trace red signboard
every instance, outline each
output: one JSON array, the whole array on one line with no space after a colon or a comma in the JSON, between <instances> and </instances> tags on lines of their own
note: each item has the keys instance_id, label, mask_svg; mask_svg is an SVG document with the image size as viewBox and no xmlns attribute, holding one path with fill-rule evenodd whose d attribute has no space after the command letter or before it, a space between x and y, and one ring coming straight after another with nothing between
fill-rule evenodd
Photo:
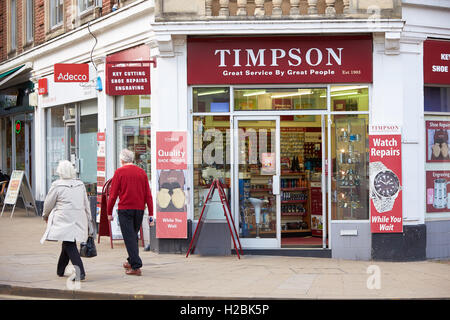
<instances>
[{"instance_id":1,"label":"red signboard","mask_svg":"<svg viewBox=\"0 0 450 320\"><path fill-rule=\"evenodd\" d=\"M187 238L187 216L186 212L158 212L156 220L156 238Z\"/></svg>"},{"instance_id":2,"label":"red signboard","mask_svg":"<svg viewBox=\"0 0 450 320\"><path fill-rule=\"evenodd\" d=\"M156 148L157 152L156 157L156 170L187 170L187 133L183 131L184 132L177 132L169 131L167 132L156 132Z\"/></svg>"},{"instance_id":3,"label":"red signboard","mask_svg":"<svg viewBox=\"0 0 450 320\"><path fill-rule=\"evenodd\" d=\"M276 83L362 83L372 82L372 37L362 35L360 36L320 36L310 37L304 36L248 37L190 38L187 45L188 53L188 84L253 84Z\"/></svg>"},{"instance_id":4,"label":"red signboard","mask_svg":"<svg viewBox=\"0 0 450 320\"><path fill-rule=\"evenodd\" d=\"M54 82L89 82L89 64L54 64Z\"/></svg>"},{"instance_id":5,"label":"red signboard","mask_svg":"<svg viewBox=\"0 0 450 320\"><path fill-rule=\"evenodd\" d=\"M440 170L438 171L426 171L426 199L426 212L429 213L450 212L450 170Z\"/></svg>"},{"instance_id":6,"label":"red signboard","mask_svg":"<svg viewBox=\"0 0 450 320\"><path fill-rule=\"evenodd\" d=\"M426 153L427 155L426 162L450 162L450 152L449 148L450 136L450 121L431 120L433 121L426 121L426 142L427 149Z\"/></svg>"},{"instance_id":7,"label":"red signboard","mask_svg":"<svg viewBox=\"0 0 450 320\"><path fill-rule=\"evenodd\" d=\"M48 94L48 83L47 78L43 78L38 80L38 94L41 95Z\"/></svg>"},{"instance_id":8,"label":"red signboard","mask_svg":"<svg viewBox=\"0 0 450 320\"><path fill-rule=\"evenodd\" d=\"M106 79L106 93L109 95L150 95L150 66L126 66L110 64L107 64Z\"/></svg>"},{"instance_id":9,"label":"red signboard","mask_svg":"<svg viewBox=\"0 0 450 320\"><path fill-rule=\"evenodd\" d=\"M403 231L402 214L402 189L401 134L400 127L394 126L375 125L370 127L369 144L370 155L369 176L370 196L371 200L370 203L371 215L370 220L372 233L398 233Z\"/></svg>"},{"instance_id":10,"label":"red signboard","mask_svg":"<svg viewBox=\"0 0 450 320\"><path fill-rule=\"evenodd\" d=\"M424 84L442 84L446 85L450 84L450 41L446 40L426 40L424 43Z\"/></svg>"}]
</instances>

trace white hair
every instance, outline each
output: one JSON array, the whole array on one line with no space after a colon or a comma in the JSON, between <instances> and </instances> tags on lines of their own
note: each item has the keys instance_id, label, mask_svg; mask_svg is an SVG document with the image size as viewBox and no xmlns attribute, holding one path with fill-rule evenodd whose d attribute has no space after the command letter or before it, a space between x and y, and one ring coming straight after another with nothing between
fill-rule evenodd
<instances>
[{"instance_id":1,"label":"white hair","mask_svg":"<svg viewBox=\"0 0 450 320\"><path fill-rule=\"evenodd\" d=\"M66 160L61 160L58 165L56 172L60 177L62 179L75 179L76 177L76 173L75 169L70 161Z\"/></svg>"},{"instance_id":2,"label":"white hair","mask_svg":"<svg viewBox=\"0 0 450 320\"><path fill-rule=\"evenodd\" d=\"M134 160L134 153L131 151L127 149L123 149L120 153L120 160L125 163L132 163Z\"/></svg>"}]
</instances>

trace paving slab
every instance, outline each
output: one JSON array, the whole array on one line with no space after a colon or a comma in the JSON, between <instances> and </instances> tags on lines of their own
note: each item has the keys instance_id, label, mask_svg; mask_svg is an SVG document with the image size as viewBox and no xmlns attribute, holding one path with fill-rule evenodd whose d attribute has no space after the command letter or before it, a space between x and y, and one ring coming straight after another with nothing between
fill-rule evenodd
<instances>
[{"instance_id":1,"label":"paving slab","mask_svg":"<svg viewBox=\"0 0 450 320\"><path fill-rule=\"evenodd\" d=\"M122 265L126 258L126 250L122 241L114 241L114 250L110 246L109 238L103 237L97 246L98 256L94 258L82 258L87 274L87 281L81 282L79 289L73 290L66 285L71 272L70 267L66 271L66 277L56 276L56 267L61 244L57 242L47 242L42 245L39 241L47 226L40 217L28 216L24 210L17 209L12 219L7 216L0 218L0 295L14 292L21 295L43 296L48 298L127 299L177 299L181 298L190 299L355 299L410 299L415 298L450 299L450 261L391 262L373 261L356 261L340 259L245 255L238 259L236 255L226 256L202 256L194 254L186 258L184 254L161 254L145 251L140 246L140 254L143 261L143 277L134 277L125 275ZM366 282L372 274L368 273L368 266L376 265L380 273L380 289L369 289Z\"/></svg>"}]
</instances>

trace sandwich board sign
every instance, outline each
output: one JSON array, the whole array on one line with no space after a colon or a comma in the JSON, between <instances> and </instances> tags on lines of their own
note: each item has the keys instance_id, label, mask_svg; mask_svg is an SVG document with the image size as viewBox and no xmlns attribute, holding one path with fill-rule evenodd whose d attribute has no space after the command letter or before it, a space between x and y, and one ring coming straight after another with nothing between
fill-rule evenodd
<instances>
[{"instance_id":1,"label":"sandwich board sign","mask_svg":"<svg viewBox=\"0 0 450 320\"><path fill-rule=\"evenodd\" d=\"M26 175L24 171L14 170L11 175L6 195L4 201L4 203L1 214L2 217L6 205L13 205L13 209L10 216L12 219L16 205L19 195L21 196L26 209L28 215L28 209L32 207L37 215L36 204L32 193L31 188Z\"/></svg>"}]
</instances>

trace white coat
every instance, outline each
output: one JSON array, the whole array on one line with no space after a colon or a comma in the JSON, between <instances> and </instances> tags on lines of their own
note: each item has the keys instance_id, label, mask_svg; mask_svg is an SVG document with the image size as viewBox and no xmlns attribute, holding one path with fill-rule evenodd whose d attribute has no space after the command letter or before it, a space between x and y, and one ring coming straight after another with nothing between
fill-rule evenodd
<instances>
[{"instance_id":1,"label":"white coat","mask_svg":"<svg viewBox=\"0 0 450 320\"><path fill-rule=\"evenodd\" d=\"M89 234L93 234L92 221L89 203L85 187L82 181L69 179L61 179L53 182L44 202L43 218L48 217L47 228L41 240L41 245L46 240L53 241L57 240L64 241L69 241L86 242Z\"/></svg>"}]
</instances>

